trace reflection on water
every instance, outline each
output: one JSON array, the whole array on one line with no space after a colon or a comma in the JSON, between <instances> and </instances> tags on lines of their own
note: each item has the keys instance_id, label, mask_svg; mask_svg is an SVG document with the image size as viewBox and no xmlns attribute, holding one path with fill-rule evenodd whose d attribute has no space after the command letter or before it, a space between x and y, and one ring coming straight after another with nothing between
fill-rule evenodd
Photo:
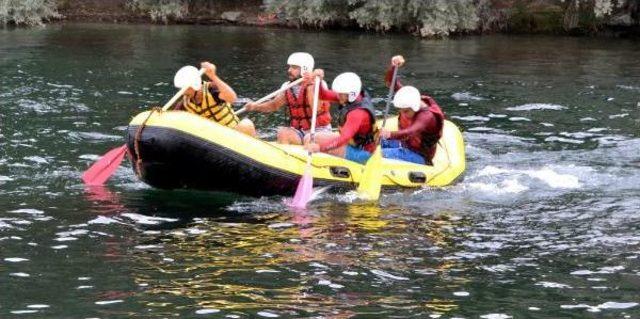
<instances>
[{"instance_id":1,"label":"reflection on water","mask_svg":"<svg viewBox=\"0 0 640 319\"><path fill-rule=\"evenodd\" d=\"M132 275L137 285L145 288L142 298L152 308L175 307L173 299L188 298L193 300L189 303L201 308L216 309L230 313L234 311L257 313L264 310L283 315L320 315L339 318L357 313L357 307L371 307L381 314L394 313L394 309L419 313L428 310L444 313L457 308L455 300L444 298L422 303L399 297L408 291L411 295L425 289L418 282L436 276L444 276L453 268L463 272L455 260L436 261L429 252L448 251L456 244L447 230L466 223L463 218L450 218L450 212L418 220L408 219L407 212L400 209L385 209L372 205L358 205L344 206L327 205L317 210L292 213L264 223L232 223L210 219L199 219L188 227L142 236L136 246L141 250L135 256L136 267ZM380 288L385 287L390 293L381 293Z\"/></svg>"}]
</instances>

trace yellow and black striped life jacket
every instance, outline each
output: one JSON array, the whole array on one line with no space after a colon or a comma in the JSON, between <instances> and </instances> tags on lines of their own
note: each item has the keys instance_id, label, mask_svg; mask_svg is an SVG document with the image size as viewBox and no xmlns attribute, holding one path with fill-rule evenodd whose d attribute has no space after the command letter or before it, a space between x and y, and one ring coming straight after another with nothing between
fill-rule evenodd
<instances>
[{"instance_id":1,"label":"yellow and black striped life jacket","mask_svg":"<svg viewBox=\"0 0 640 319\"><path fill-rule=\"evenodd\" d=\"M239 119L233 111L231 104L219 98L218 94L212 94L209 89L210 82L204 82L202 88L202 93L203 93L201 105L198 105L187 96L183 96L183 105L186 110L190 112L215 121L220 124L233 128L238 125Z\"/></svg>"}]
</instances>

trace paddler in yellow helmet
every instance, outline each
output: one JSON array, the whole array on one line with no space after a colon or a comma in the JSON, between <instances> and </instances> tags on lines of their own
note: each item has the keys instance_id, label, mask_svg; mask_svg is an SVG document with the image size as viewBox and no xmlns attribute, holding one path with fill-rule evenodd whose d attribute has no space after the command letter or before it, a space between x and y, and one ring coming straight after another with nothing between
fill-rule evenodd
<instances>
[{"instance_id":1,"label":"paddler in yellow helmet","mask_svg":"<svg viewBox=\"0 0 640 319\"><path fill-rule=\"evenodd\" d=\"M175 109L180 110L184 110L212 120L218 123L229 127L251 136L256 136L256 132L255 127L252 121L246 118L241 121L232 109L232 103L238 98L233 89L218 76L216 72L216 66L209 62L205 61L201 63L201 67L205 70L205 74L211 81L203 81L197 68L190 66L183 67L176 74L174 78L174 84L176 88L180 88L188 87L183 96L183 99L176 104Z\"/></svg>"}]
</instances>

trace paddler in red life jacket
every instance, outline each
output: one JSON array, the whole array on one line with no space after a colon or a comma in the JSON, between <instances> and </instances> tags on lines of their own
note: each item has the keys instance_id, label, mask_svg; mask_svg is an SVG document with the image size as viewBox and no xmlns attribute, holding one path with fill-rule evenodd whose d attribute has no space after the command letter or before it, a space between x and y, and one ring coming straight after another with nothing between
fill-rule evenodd
<instances>
[{"instance_id":1,"label":"paddler in red life jacket","mask_svg":"<svg viewBox=\"0 0 640 319\"><path fill-rule=\"evenodd\" d=\"M274 99L258 104L251 102L245 105L246 111L255 111L267 113L276 111L286 104L288 106L289 120L289 127L279 127L277 134L277 142L283 144L291 144L302 145L304 136L309 134L311 126L313 98L313 81L309 82L305 81L277 95ZM289 82L284 82L283 87L308 73L312 72L314 65L314 59L309 53L303 52L295 52L289 56L287 61ZM330 104L325 102L318 105L316 124L316 132L331 132L331 116L329 110ZM325 82L322 86L326 86Z\"/></svg>"},{"instance_id":2,"label":"paddler in red life jacket","mask_svg":"<svg viewBox=\"0 0 640 319\"><path fill-rule=\"evenodd\" d=\"M198 70L194 66L184 67L177 72L174 78L174 85L178 88L189 87L184 93L182 101L177 102L175 109L188 111L214 121L220 124L237 130L251 136L256 136L256 131L253 122L247 118L240 120L233 110L232 103L236 100L237 96L233 89L216 75L216 65L206 61L201 63L201 67L205 69L205 73L211 82L203 81Z\"/></svg>"},{"instance_id":3,"label":"paddler in red life jacket","mask_svg":"<svg viewBox=\"0 0 640 319\"><path fill-rule=\"evenodd\" d=\"M384 158L392 158L415 163L431 165L431 161L436 151L437 142L441 138L445 116L439 105L429 96L423 95L413 86L404 86L397 80L395 86L395 95L393 101L394 106L399 109L398 130L393 132L383 129L379 132L383 139L382 148ZM385 82L388 87L392 79L393 67L401 67L405 62L404 58L399 55L393 57L389 68L385 76Z\"/></svg>"},{"instance_id":4,"label":"paddler in red life jacket","mask_svg":"<svg viewBox=\"0 0 640 319\"><path fill-rule=\"evenodd\" d=\"M320 91L320 99L324 101L337 102L339 106L339 127L340 133L319 133L316 137L317 143L306 144L306 149L312 152L324 152L360 163L365 163L376 148L375 140L377 131L375 124L375 115L369 95L362 88L362 84L359 76L351 72L346 72L337 76L332 83L331 91L321 86ZM323 78L324 74L323 70L319 69L312 74Z\"/></svg>"}]
</instances>

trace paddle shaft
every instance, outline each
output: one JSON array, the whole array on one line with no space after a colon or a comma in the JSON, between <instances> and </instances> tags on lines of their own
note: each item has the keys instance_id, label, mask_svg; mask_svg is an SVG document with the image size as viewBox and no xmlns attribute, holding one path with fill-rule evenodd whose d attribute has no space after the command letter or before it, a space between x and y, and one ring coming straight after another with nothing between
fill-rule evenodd
<instances>
[{"instance_id":1,"label":"paddle shaft","mask_svg":"<svg viewBox=\"0 0 640 319\"><path fill-rule=\"evenodd\" d=\"M187 86L182 88L162 107L162 111L166 111L183 95L189 87L190 86ZM203 73L204 74L205 71L202 67L199 71L201 77Z\"/></svg>"},{"instance_id":2,"label":"paddle shaft","mask_svg":"<svg viewBox=\"0 0 640 319\"><path fill-rule=\"evenodd\" d=\"M321 77L317 76L315 78L313 98L312 115L310 133L310 139L312 143L315 143L315 136L316 124L319 95L320 82L320 78ZM308 163L310 163L312 153L309 150L308 157Z\"/></svg>"},{"instance_id":3,"label":"paddle shaft","mask_svg":"<svg viewBox=\"0 0 640 319\"><path fill-rule=\"evenodd\" d=\"M273 98L278 94L300 83L305 79L301 78L300 78L296 80L279 89L260 99L255 102L257 104L262 103L268 100ZM244 107L235 112L236 115L246 112L246 107Z\"/></svg>"},{"instance_id":4,"label":"paddle shaft","mask_svg":"<svg viewBox=\"0 0 640 319\"><path fill-rule=\"evenodd\" d=\"M383 117L382 128L384 128L386 123L387 118L394 91L395 91L396 80L397 76L398 66L394 66L394 68L391 82L385 109Z\"/></svg>"}]
</instances>

